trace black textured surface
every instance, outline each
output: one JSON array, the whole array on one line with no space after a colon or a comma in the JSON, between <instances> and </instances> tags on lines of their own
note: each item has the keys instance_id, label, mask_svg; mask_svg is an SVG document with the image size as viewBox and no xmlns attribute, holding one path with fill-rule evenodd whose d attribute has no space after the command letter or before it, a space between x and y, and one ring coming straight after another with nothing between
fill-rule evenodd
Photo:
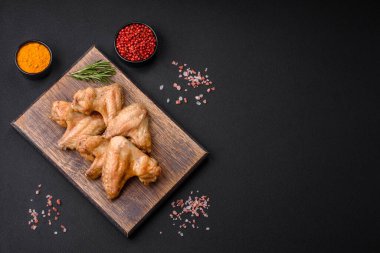
<instances>
[{"instance_id":1,"label":"black textured surface","mask_svg":"<svg viewBox=\"0 0 380 253\"><path fill-rule=\"evenodd\" d=\"M330 2L307 4L303 1L292 3L210 1L92 1L86 2L65 0L61 2L0 1L0 68L1 72L0 101L0 252L287 252L375 252L379 251L379 112L379 73L378 8L375 4L355 3L334 4ZM93 43L98 47L210 152L210 156L190 177L128 240L104 217L29 143L11 127L10 123L59 78ZM167 88L177 77L170 63L173 58L197 68L208 67L210 76L218 89L209 99L206 107L166 105L166 95L157 88L163 83ZM112 41L115 31L124 23L136 20L152 25L158 33L160 46L157 56L152 63L138 69L125 65L117 58ZM168 217L170 200L186 196L190 190L197 190L210 195L212 203L207 223L211 231L186 231L184 238L178 236ZM69 229L68 233L54 236L50 227L44 226L33 232L27 227L29 200L39 182L49 193L60 196L64 202L62 220ZM18 71L14 63L14 51L20 43L29 39L41 39L53 49L54 61L50 75L38 81L27 80Z\"/></svg>"}]
</instances>

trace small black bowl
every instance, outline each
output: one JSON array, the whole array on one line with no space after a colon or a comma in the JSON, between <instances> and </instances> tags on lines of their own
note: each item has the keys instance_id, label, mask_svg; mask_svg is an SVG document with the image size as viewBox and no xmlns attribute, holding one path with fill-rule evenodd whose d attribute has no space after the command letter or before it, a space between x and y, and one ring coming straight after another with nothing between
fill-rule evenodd
<instances>
[{"instance_id":1,"label":"small black bowl","mask_svg":"<svg viewBox=\"0 0 380 253\"><path fill-rule=\"evenodd\" d=\"M53 57L52 52L49 46L43 42L39 40L28 40L19 45L15 54L15 63L19 71L25 76L32 79L37 78L39 78L45 76L49 71L52 63ZM18 53L21 48L25 45L33 42L35 42L40 44L44 46L48 49L50 56L50 61L48 65L45 69L40 72L36 73L30 73L25 71L18 65L17 58Z\"/></svg>"},{"instance_id":2,"label":"small black bowl","mask_svg":"<svg viewBox=\"0 0 380 253\"><path fill-rule=\"evenodd\" d=\"M158 46L158 40L157 35L153 28L150 26L144 23L140 22L131 22L126 24L119 29L115 35L114 40L114 48L118 56L125 62L135 65L141 65L149 60L153 58L153 57L156 53ZM116 40L120 31L124 28L133 24L139 24L143 25L147 27L152 31L154 36L156 40L156 46L154 51L147 59L140 61L131 61L126 59L121 56L116 47Z\"/></svg>"}]
</instances>

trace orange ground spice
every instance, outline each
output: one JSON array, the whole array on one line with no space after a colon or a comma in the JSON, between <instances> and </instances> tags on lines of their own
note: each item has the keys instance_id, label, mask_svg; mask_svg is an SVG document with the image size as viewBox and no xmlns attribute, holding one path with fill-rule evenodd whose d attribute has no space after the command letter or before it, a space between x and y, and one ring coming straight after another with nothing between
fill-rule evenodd
<instances>
[{"instance_id":1,"label":"orange ground spice","mask_svg":"<svg viewBox=\"0 0 380 253\"><path fill-rule=\"evenodd\" d=\"M51 60L51 56L49 51L47 47L40 43L36 42L31 42L22 46L19 50L17 54L17 62L19 67L24 71L28 73L37 73L41 72L49 66Z\"/></svg>"}]
</instances>

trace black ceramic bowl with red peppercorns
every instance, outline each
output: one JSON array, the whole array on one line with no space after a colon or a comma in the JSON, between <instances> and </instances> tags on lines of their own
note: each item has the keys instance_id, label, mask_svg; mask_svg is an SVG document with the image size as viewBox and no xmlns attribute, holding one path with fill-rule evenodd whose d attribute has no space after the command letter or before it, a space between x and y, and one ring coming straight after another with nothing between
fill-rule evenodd
<instances>
[{"instance_id":1,"label":"black ceramic bowl with red peppercorns","mask_svg":"<svg viewBox=\"0 0 380 253\"><path fill-rule=\"evenodd\" d=\"M134 64L139 64L144 63L151 59L155 54L157 50L158 44L157 36L155 32L149 25L139 22L133 22L125 25L120 29L118 31L115 36L114 43L115 50L118 55L123 61Z\"/></svg>"}]
</instances>

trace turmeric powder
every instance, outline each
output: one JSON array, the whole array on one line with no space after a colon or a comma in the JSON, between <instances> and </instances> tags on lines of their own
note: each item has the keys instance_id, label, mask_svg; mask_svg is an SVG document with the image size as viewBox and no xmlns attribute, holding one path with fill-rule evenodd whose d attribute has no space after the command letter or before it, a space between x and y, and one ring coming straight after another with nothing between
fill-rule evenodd
<instances>
[{"instance_id":1,"label":"turmeric powder","mask_svg":"<svg viewBox=\"0 0 380 253\"><path fill-rule=\"evenodd\" d=\"M31 42L22 46L19 50L17 54L17 63L20 68L24 71L28 73L39 73L46 69L50 63L51 59L50 52L46 46L40 43L36 42Z\"/></svg>"}]
</instances>

